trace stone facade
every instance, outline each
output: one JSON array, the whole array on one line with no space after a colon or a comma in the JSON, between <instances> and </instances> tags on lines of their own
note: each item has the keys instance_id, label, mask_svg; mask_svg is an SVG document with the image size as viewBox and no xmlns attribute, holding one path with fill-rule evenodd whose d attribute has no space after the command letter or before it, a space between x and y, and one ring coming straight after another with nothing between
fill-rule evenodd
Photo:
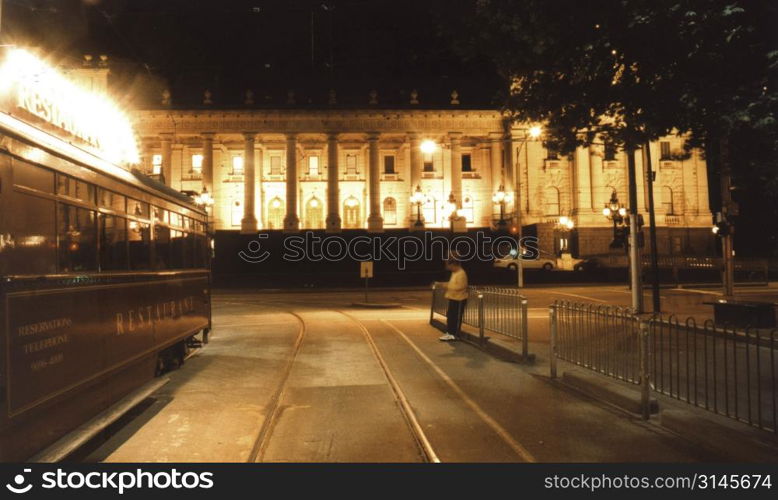
<instances>
[{"instance_id":1,"label":"stone facade","mask_svg":"<svg viewBox=\"0 0 778 500\"><path fill-rule=\"evenodd\" d=\"M277 229L289 232L321 228L333 233L346 229L366 229L374 233L393 228L417 228L417 207L410 199L418 189L423 195L420 213L425 227L456 230L495 226L502 209L492 198L499 189L507 195L502 211L508 223L559 237L559 217L566 216L574 221L578 251L581 255L607 253L612 236L611 224L601 212L614 190L622 205L627 205L627 159L622 152L605 151L603 145L580 148L567 157L544 148L542 138L531 139L527 127L507 126L501 114L495 110L349 109L296 110L292 109L219 110L213 109L183 110L158 109L136 111L136 129L142 141L143 168L177 190L199 192L206 188L215 201L212 210L214 229L248 232ZM654 192L661 253L701 253L711 247L707 171L699 150L684 155L682 138L668 137L650 145L655 174ZM647 203L643 163L638 157L638 209L645 214ZM450 218L453 205L459 210Z\"/></svg>"}]
</instances>

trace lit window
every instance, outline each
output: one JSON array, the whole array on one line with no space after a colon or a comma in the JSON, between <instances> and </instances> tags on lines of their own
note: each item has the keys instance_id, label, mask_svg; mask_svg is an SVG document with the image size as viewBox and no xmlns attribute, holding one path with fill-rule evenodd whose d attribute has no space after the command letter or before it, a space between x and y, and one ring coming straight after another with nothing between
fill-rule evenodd
<instances>
[{"instance_id":1,"label":"lit window","mask_svg":"<svg viewBox=\"0 0 778 500\"><path fill-rule=\"evenodd\" d=\"M384 200L383 205L383 211L384 223L387 225L395 225L397 222L397 204L394 198L389 197Z\"/></svg>"},{"instance_id":2,"label":"lit window","mask_svg":"<svg viewBox=\"0 0 778 500\"><path fill-rule=\"evenodd\" d=\"M242 175L244 172L244 166L243 157L235 155L232 159L232 173L235 175Z\"/></svg>"},{"instance_id":3,"label":"lit window","mask_svg":"<svg viewBox=\"0 0 778 500\"><path fill-rule=\"evenodd\" d=\"M461 158L462 168L462 172L471 172L473 171L472 166L472 158L471 154L463 154Z\"/></svg>"},{"instance_id":4,"label":"lit window","mask_svg":"<svg viewBox=\"0 0 778 500\"><path fill-rule=\"evenodd\" d=\"M670 142L668 141L661 141L660 144L660 160L671 160Z\"/></svg>"},{"instance_id":5,"label":"lit window","mask_svg":"<svg viewBox=\"0 0 778 500\"><path fill-rule=\"evenodd\" d=\"M423 152L423 172L434 172L433 154L430 152Z\"/></svg>"},{"instance_id":6,"label":"lit window","mask_svg":"<svg viewBox=\"0 0 778 500\"><path fill-rule=\"evenodd\" d=\"M386 155L388 156L384 156L384 173L387 174L395 174L395 157L392 155Z\"/></svg>"},{"instance_id":7,"label":"lit window","mask_svg":"<svg viewBox=\"0 0 778 500\"><path fill-rule=\"evenodd\" d=\"M275 176L282 175L282 169L281 156L276 155L270 157L270 174Z\"/></svg>"},{"instance_id":8,"label":"lit window","mask_svg":"<svg viewBox=\"0 0 778 500\"><path fill-rule=\"evenodd\" d=\"M611 142L606 142L604 148L604 161L616 161L616 157L617 149L615 145Z\"/></svg>"},{"instance_id":9,"label":"lit window","mask_svg":"<svg viewBox=\"0 0 778 500\"><path fill-rule=\"evenodd\" d=\"M309 157L308 166L308 175L314 177L319 175L319 156L314 155Z\"/></svg>"},{"instance_id":10,"label":"lit window","mask_svg":"<svg viewBox=\"0 0 778 500\"><path fill-rule=\"evenodd\" d=\"M160 154L154 154L152 157L152 175L160 175L162 171L162 155Z\"/></svg>"},{"instance_id":11,"label":"lit window","mask_svg":"<svg viewBox=\"0 0 778 500\"><path fill-rule=\"evenodd\" d=\"M203 156L204 155L199 154L195 154L193 155L192 156L192 168L193 172L200 174L202 172Z\"/></svg>"},{"instance_id":12,"label":"lit window","mask_svg":"<svg viewBox=\"0 0 778 500\"><path fill-rule=\"evenodd\" d=\"M346 173L349 175L357 175L357 154L348 154L346 158Z\"/></svg>"}]
</instances>

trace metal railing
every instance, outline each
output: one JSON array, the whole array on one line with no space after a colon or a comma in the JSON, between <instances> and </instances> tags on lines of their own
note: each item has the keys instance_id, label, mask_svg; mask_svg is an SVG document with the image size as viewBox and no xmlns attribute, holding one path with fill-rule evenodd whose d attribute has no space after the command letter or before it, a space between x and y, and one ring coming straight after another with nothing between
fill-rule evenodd
<instances>
[{"instance_id":1,"label":"metal railing","mask_svg":"<svg viewBox=\"0 0 778 500\"><path fill-rule=\"evenodd\" d=\"M756 427L778 433L776 405L778 396L776 384L776 360L778 347L776 330L718 328L710 320L699 326L692 317L682 321L674 316L664 317L654 317L649 320L652 357L651 369L654 390L663 394L715 413L748 423Z\"/></svg>"},{"instance_id":2,"label":"metal railing","mask_svg":"<svg viewBox=\"0 0 778 500\"><path fill-rule=\"evenodd\" d=\"M650 390L762 429L778 433L777 414L778 394L776 367L778 331L718 328L710 320L699 326L692 317L682 322L676 316L634 315L630 309L579 303L556 301L549 309L551 336L551 377L557 377L557 360L563 360L608 376L641 386L644 418L648 418Z\"/></svg>"},{"instance_id":3,"label":"metal railing","mask_svg":"<svg viewBox=\"0 0 778 500\"><path fill-rule=\"evenodd\" d=\"M468 286L468 292L469 296L462 323L478 329L481 343L485 341L487 331L493 332L517 339L521 342L523 358L528 358L528 320L527 311L528 303L526 298L520 294L518 289L503 287L484 287ZM446 316L447 312L447 299L445 299L445 285L436 282L433 286L430 313L430 322L433 323L435 314Z\"/></svg>"}]
</instances>

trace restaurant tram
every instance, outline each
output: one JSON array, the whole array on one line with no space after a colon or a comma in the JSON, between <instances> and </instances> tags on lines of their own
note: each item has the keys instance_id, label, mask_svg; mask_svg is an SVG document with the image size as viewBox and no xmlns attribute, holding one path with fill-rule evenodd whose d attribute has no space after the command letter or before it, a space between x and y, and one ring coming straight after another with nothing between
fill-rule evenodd
<instances>
[{"instance_id":1,"label":"restaurant tram","mask_svg":"<svg viewBox=\"0 0 778 500\"><path fill-rule=\"evenodd\" d=\"M66 449L68 436L98 415L107 416L116 404L136 393L163 371L182 362L189 348L207 339L210 323L210 248L207 213L190 198L147 177L132 167L139 159L130 122L108 97L85 89L31 52L15 48L3 51L0 66L0 314L0 461L14 461L53 456L45 450Z\"/></svg>"}]
</instances>

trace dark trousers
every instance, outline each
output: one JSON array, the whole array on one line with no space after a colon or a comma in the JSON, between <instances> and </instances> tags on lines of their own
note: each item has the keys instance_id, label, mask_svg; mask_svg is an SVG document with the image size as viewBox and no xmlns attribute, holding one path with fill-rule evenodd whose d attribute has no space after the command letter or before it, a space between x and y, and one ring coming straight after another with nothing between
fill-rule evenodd
<instances>
[{"instance_id":1,"label":"dark trousers","mask_svg":"<svg viewBox=\"0 0 778 500\"><path fill-rule=\"evenodd\" d=\"M467 300L458 301L449 299L448 302L447 315L447 333L458 337L460 330L464 312Z\"/></svg>"}]
</instances>

